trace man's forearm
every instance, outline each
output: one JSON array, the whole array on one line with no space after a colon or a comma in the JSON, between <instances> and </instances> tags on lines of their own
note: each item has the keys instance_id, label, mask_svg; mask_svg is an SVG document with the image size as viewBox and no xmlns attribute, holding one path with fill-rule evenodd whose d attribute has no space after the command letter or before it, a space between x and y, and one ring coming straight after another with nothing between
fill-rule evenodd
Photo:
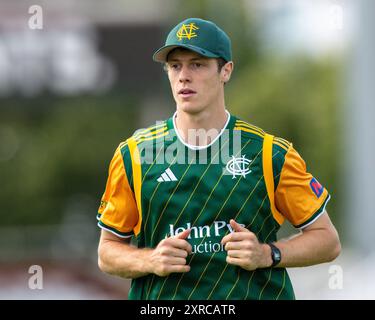
<instances>
[{"instance_id":1,"label":"man's forearm","mask_svg":"<svg viewBox=\"0 0 375 320\"><path fill-rule=\"evenodd\" d=\"M282 258L281 262L279 263L277 267L302 267L333 261L339 254L341 249L337 234L334 231L317 229L308 230L289 239L276 242L275 245L280 249Z\"/></svg>"},{"instance_id":2,"label":"man's forearm","mask_svg":"<svg viewBox=\"0 0 375 320\"><path fill-rule=\"evenodd\" d=\"M107 273L125 278L137 278L151 273L151 267L148 259L151 249L140 249L130 244L113 241L108 241L100 244L98 252L99 260L99 266L102 271Z\"/></svg>"},{"instance_id":3,"label":"man's forearm","mask_svg":"<svg viewBox=\"0 0 375 320\"><path fill-rule=\"evenodd\" d=\"M123 240L105 230L102 230L98 251L98 260L99 268L104 272L126 278L136 278L144 276L148 274L153 274L163 277L173 273L190 272L190 266L186 264L186 258L192 251L191 245L186 240L192 230L188 229L176 235L161 240L155 248L144 248L140 249L130 244L129 240Z\"/></svg>"}]
</instances>

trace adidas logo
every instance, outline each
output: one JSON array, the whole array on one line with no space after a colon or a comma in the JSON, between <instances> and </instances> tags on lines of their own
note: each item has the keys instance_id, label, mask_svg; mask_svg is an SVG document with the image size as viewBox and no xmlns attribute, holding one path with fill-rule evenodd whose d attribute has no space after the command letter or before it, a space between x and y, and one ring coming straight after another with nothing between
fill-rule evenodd
<instances>
[{"instance_id":1,"label":"adidas logo","mask_svg":"<svg viewBox=\"0 0 375 320\"><path fill-rule=\"evenodd\" d=\"M169 168L165 170L157 180L159 182L176 181L178 180L171 170Z\"/></svg>"}]
</instances>

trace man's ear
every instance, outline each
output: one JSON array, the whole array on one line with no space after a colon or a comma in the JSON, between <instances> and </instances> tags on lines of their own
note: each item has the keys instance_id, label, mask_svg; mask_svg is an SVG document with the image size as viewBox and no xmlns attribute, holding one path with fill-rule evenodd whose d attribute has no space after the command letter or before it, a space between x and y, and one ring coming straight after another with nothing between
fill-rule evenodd
<instances>
[{"instance_id":1,"label":"man's ear","mask_svg":"<svg viewBox=\"0 0 375 320\"><path fill-rule=\"evenodd\" d=\"M229 81L234 67L234 65L232 61L229 61L222 67L221 72L221 80L225 83Z\"/></svg>"}]
</instances>

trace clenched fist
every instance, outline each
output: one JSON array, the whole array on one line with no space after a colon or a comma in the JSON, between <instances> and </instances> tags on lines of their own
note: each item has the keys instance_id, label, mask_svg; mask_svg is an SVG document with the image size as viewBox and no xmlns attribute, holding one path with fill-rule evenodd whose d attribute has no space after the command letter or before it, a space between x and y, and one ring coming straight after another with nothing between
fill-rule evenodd
<instances>
[{"instance_id":1,"label":"clenched fist","mask_svg":"<svg viewBox=\"0 0 375 320\"><path fill-rule=\"evenodd\" d=\"M226 262L230 264L239 266L250 271L259 268L265 268L272 265L272 261L270 249L268 245L260 243L259 242L255 234L238 224L235 220L231 219L230 224L234 231L234 232L227 235L223 238L221 242L224 246L224 248L227 252Z\"/></svg>"},{"instance_id":2,"label":"clenched fist","mask_svg":"<svg viewBox=\"0 0 375 320\"><path fill-rule=\"evenodd\" d=\"M160 241L156 248L151 251L150 258L150 263L152 267L152 273L162 277L167 276L172 273L181 273L190 271L190 266L186 264L186 259L188 255L192 252L192 248L186 239L189 235L192 230L188 229L175 236L164 239Z\"/></svg>"}]
</instances>

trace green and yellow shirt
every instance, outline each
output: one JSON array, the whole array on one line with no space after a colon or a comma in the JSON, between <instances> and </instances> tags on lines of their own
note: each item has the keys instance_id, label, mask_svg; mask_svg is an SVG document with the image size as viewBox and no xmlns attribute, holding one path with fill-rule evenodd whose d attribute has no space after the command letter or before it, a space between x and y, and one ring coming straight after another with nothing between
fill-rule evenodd
<instances>
[{"instance_id":1,"label":"green and yellow shirt","mask_svg":"<svg viewBox=\"0 0 375 320\"><path fill-rule=\"evenodd\" d=\"M175 129L174 117L147 129L139 130L131 137L119 145L110 164L108 180L99 210L98 225L120 237L135 237L139 248L149 247L154 248L165 237L175 235L188 228L192 230L187 240L192 246L194 252L186 259L192 270L186 273L173 273L166 277L161 277L151 274L133 280L128 299L294 299L294 293L286 268L267 268L250 271L226 263L226 253L220 242L225 235L232 231L229 221L233 219L255 233L261 243L276 242L276 234L285 218L298 228L306 227L322 214L330 195L306 169L306 164L289 142L280 138L273 138L261 129L228 114L228 120L225 127L209 146L197 148L186 144Z\"/></svg>"}]
</instances>

